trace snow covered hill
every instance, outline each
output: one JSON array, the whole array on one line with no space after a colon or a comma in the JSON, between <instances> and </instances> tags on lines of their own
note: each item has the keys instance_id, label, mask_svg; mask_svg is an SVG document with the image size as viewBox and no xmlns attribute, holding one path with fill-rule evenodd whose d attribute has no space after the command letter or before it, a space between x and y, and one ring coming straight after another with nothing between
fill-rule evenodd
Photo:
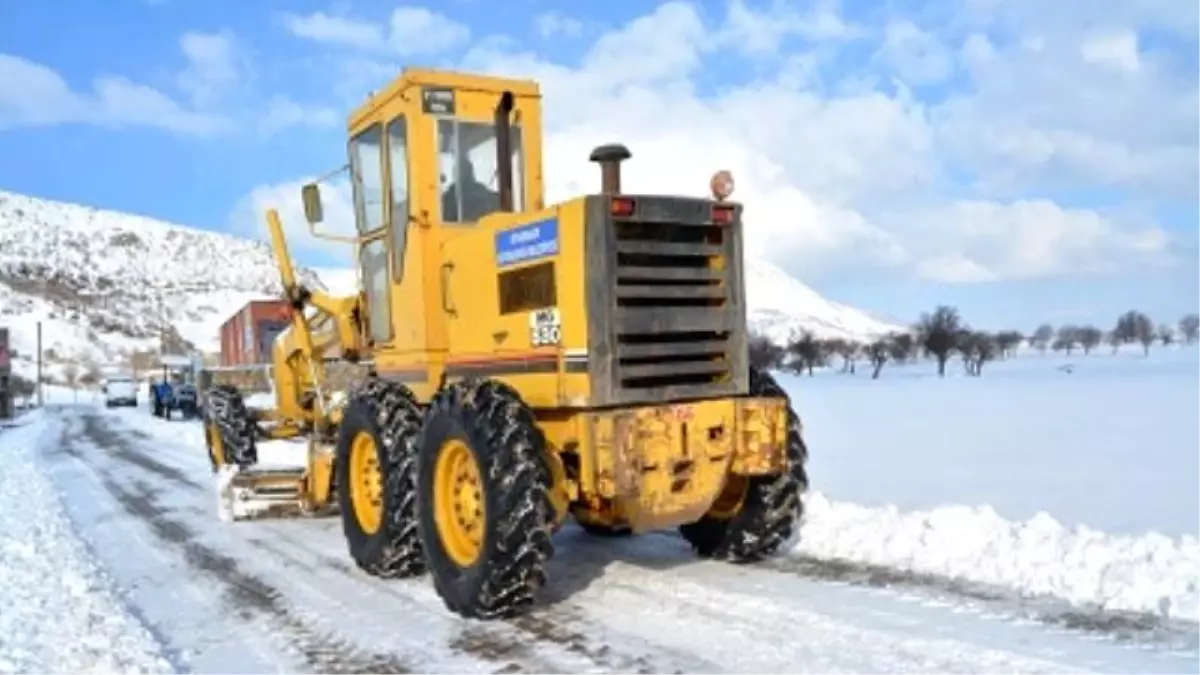
<instances>
[{"instance_id":1,"label":"snow covered hill","mask_svg":"<svg viewBox=\"0 0 1200 675\"><path fill-rule=\"evenodd\" d=\"M746 260L747 302L752 329L778 343L785 343L794 332L807 329L822 339L840 338L857 341L866 341L894 331L906 331L906 327L882 321L858 309L828 300L778 267L764 260Z\"/></svg>"},{"instance_id":2,"label":"snow covered hill","mask_svg":"<svg viewBox=\"0 0 1200 675\"><path fill-rule=\"evenodd\" d=\"M279 297L278 276L269 247L258 242L161 222L150 218L0 191L0 323L10 327L18 372L30 373L36 342L36 321L43 322L43 345L49 376L56 379L62 363L81 362L99 365L122 362L135 350L157 351L161 336L173 348L192 346L204 350L218 349L218 325L249 299ZM321 283L310 270L299 271L308 283Z\"/></svg>"},{"instance_id":3,"label":"snow covered hill","mask_svg":"<svg viewBox=\"0 0 1200 675\"><path fill-rule=\"evenodd\" d=\"M72 362L102 365L124 362L134 351L157 351L161 338L174 348L194 347L206 351L218 350L218 327L231 313L250 299L279 297L277 273L269 247L263 243L168 223L149 218L0 191L0 323L11 327L19 372L31 374L37 321L43 321L43 343L50 378L60 379L61 364ZM882 322L854 308L829 301L776 267L761 260L747 261L747 289L753 329L783 342L797 329L810 329L820 337L864 339L902 328ZM340 293L352 292L357 283L352 269L322 268L299 272L308 283Z\"/></svg>"}]
</instances>

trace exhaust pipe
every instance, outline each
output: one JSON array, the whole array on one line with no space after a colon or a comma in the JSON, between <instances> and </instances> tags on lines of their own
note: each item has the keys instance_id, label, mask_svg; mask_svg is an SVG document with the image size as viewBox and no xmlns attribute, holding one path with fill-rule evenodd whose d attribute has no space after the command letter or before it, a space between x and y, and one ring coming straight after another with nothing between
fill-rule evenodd
<instances>
[{"instance_id":1,"label":"exhaust pipe","mask_svg":"<svg viewBox=\"0 0 1200 675\"><path fill-rule=\"evenodd\" d=\"M499 210L507 212L513 212L513 175L511 144L511 132L510 115L514 105L514 97L511 91L503 91L494 113L494 130L496 135L497 159L497 174L499 197Z\"/></svg>"},{"instance_id":2,"label":"exhaust pipe","mask_svg":"<svg viewBox=\"0 0 1200 675\"><path fill-rule=\"evenodd\" d=\"M595 148L589 156L589 160L600 164L602 177L601 188L602 194L611 195L621 195L621 180L620 163L630 158L632 153L622 144L607 144Z\"/></svg>"}]
</instances>

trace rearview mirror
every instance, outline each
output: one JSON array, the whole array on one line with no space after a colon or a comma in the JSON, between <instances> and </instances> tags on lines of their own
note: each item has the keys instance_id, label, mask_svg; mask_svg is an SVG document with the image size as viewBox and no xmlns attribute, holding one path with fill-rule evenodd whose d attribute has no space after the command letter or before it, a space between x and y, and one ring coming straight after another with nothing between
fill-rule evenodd
<instances>
[{"instance_id":1,"label":"rearview mirror","mask_svg":"<svg viewBox=\"0 0 1200 675\"><path fill-rule=\"evenodd\" d=\"M319 185L315 183L307 183L302 188L302 199L305 216L309 224L316 224L322 222L323 218L323 212Z\"/></svg>"}]
</instances>

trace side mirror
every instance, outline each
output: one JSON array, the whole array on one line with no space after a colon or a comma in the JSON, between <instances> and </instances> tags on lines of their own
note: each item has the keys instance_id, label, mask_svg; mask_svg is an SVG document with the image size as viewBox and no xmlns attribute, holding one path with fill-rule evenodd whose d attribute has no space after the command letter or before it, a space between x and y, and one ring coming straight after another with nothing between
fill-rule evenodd
<instances>
[{"instance_id":1,"label":"side mirror","mask_svg":"<svg viewBox=\"0 0 1200 675\"><path fill-rule=\"evenodd\" d=\"M307 183L302 188L302 200L306 219L308 223L314 225L323 221L323 211L320 192L319 185L315 183Z\"/></svg>"}]
</instances>

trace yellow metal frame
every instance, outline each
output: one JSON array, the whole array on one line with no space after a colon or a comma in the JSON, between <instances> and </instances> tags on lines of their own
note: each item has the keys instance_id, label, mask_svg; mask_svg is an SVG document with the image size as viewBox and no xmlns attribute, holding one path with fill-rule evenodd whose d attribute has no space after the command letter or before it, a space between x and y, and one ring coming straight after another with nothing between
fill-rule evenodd
<instances>
[{"instance_id":1,"label":"yellow metal frame","mask_svg":"<svg viewBox=\"0 0 1200 675\"><path fill-rule=\"evenodd\" d=\"M474 372L512 385L534 412L547 441L553 503L559 521L571 513L591 523L647 530L694 521L705 515L729 517L741 506L737 487L744 477L774 474L786 470L787 402L780 399L732 398L609 409L591 408L589 374L567 369L568 354L588 351L583 197L546 206L542 170L541 96L536 82L424 69L408 69L349 115L347 131L351 139L377 124L381 126L381 167L376 167L382 188L383 227L335 240L354 242L357 262L364 246L383 238L388 244L390 339L370 345L368 294L338 297L298 285L277 210L267 211L266 218L286 298L293 303L292 325L276 342L273 353L277 405L275 434L311 433L308 471L304 477L304 498L310 506L327 505L334 459L329 443L341 413L320 395L326 357L370 358L378 374L404 383L426 404L440 387ZM512 172L521 210L492 212L475 223L451 224L440 221L436 116L422 109L423 87L454 90L456 119L491 124L497 99L506 92L513 94L512 125L520 127L521 162ZM494 237L502 230L551 218L557 220L558 240L553 276L562 331L559 345L535 346L531 341L528 310L501 314ZM446 519L457 503L449 495L436 509L451 557L465 567L483 544L455 530ZM400 187L394 185L388 124L404 118L407 213L392 213ZM435 494L452 495L450 479L462 472L464 448L445 447L436 472ZM392 250L398 228L405 228L405 250Z\"/></svg>"}]
</instances>

